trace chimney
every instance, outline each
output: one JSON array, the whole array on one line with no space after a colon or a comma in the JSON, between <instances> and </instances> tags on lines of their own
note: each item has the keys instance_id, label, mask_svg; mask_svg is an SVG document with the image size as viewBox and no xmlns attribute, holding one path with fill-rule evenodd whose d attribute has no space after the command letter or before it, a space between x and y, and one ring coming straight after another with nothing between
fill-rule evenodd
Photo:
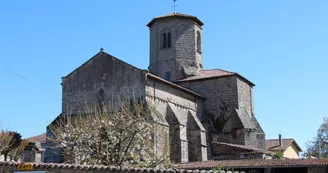
<instances>
[{"instance_id":1,"label":"chimney","mask_svg":"<svg viewBox=\"0 0 328 173\"><path fill-rule=\"evenodd\" d=\"M282 146L282 136L283 135L279 134L279 146Z\"/></svg>"}]
</instances>

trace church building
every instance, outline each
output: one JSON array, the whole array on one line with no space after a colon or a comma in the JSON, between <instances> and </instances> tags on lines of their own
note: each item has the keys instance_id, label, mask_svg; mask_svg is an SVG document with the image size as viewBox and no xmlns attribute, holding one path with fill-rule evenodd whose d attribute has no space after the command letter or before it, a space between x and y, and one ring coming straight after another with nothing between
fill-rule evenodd
<instances>
[{"instance_id":1,"label":"church building","mask_svg":"<svg viewBox=\"0 0 328 173\"><path fill-rule=\"evenodd\" d=\"M203 161L216 159L265 158L271 155L265 149L265 135L254 114L253 90L254 84L240 74L220 69L206 69L202 62L202 30L203 22L195 16L178 13L172 13L154 18L148 23L150 39L149 66L147 70L137 68L107 53L103 49L82 65L62 78L62 112L60 116L65 116L68 110L76 111L80 110L87 104L98 104L100 96L105 101L110 100L113 94L122 93L133 95L143 98L151 105L155 105L156 110L165 118L156 121L166 127L170 140L170 146L175 148L170 157L173 163L183 163L195 161ZM45 162L60 162L53 149L46 148ZM47 136L51 133L48 129Z\"/></svg>"}]
</instances>

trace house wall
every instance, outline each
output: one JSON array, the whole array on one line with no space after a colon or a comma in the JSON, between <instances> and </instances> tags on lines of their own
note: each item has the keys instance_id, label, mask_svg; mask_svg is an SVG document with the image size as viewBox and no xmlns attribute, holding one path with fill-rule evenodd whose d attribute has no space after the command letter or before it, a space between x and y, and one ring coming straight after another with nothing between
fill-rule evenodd
<instances>
[{"instance_id":1,"label":"house wall","mask_svg":"<svg viewBox=\"0 0 328 173\"><path fill-rule=\"evenodd\" d=\"M118 96L143 97L145 96L145 72L130 65L112 56L102 52L100 52L93 58L67 76L62 79L62 113L64 114L68 111L76 112L83 111L86 107L86 105L91 106L99 105L102 100L104 103L115 102Z\"/></svg>"},{"instance_id":2,"label":"house wall","mask_svg":"<svg viewBox=\"0 0 328 173\"><path fill-rule=\"evenodd\" d=\"M296 147L295 144L292 143L284 152L283 155L284 157L293 159L297 159L301 158L299 156L299 151Z\"/></svg>"},{"instance_id":3,"label":"house wall","mask_svg":"<svg viewBox=\"0 0 328 173\"><path fill-rule=\"evenodd\" d=\"M167 83L157 79L151 77L147 77L146 88L146 98L149 104L155 108L157 112L161 115L163 120L163 124L167 124L169 126L170 140L170 146L171 160L174 162L187 162L193 159L198 161L207 160L206 141L206 133L201 123L203 106L202 103L202 99L189 93L175 87ZM194 157L189 157L195 153ZM187 125L192 122L195 124Z\"/></svg>"}]
</instances>

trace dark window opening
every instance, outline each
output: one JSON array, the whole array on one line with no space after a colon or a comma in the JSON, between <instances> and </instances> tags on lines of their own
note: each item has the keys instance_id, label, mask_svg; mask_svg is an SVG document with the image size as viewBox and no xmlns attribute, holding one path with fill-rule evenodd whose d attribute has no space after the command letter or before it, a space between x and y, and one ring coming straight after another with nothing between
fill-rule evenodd
<instances>
[{"instance_id":1,"label":"dark window opening","mask_svg":"<svg viewBox=\"0 0 328 173\"><path fill-rule=\"evenodd\" d=\"M171 34L169 33L167 34L168 38L168 48L171 48Z\"/></svg>"},{"instance_id":2,"label":"dark window opening","mask_svg":"<svg viewBox=\"0 0 328 173\"><path fill-rule=\"evenodd\" d=\"M165 32L163 35L163 48L166 48L167 41L166 34Z\"/></svg>"},{"instance_id":3,"label":"dark window opening","mask_svg":"<svg viewBox=\"0 0 328 173\"><path fill-rule=\"evenodd\" d=\"M104 97L104 90L102 89L100 89L98 93L98 105L101 112L103 111Z\"/></svg>"},{"instance_id":4,"label":"dark window opening","mask_svg":"<svg viewBox=\"0 0 328 173\"><path fill-rule=\"evenodd\" d=\"M170 72L165 72L165 80L170 81Z\"/></svg>"},{"instance_id":5,"label":"dark window opening","mask_svg":"<svg viewBox=\"0 0 328 173\"><path fill-rule=\"evenodd\" d=\"M171 33L163 33L162 36L162 40L161 45L162 43L161 47L164 48L171 48L172 44L171 37Z\"/></svg>"},{"instance_id":6,"label":"dark window opening","mask_svg":"<svg viewBox=\"0 0 328 173\"><path fill-rule=\"evenodd\" d=\"M197 31L197 50L200 54L202 52L201 49L201 36L199 31Z\"/></svg>"}]
</instances>

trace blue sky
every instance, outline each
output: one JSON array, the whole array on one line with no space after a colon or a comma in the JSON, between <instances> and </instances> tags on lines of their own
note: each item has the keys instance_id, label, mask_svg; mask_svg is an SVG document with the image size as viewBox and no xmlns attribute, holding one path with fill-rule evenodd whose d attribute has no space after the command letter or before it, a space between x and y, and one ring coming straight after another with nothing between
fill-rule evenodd
<instances>
[{"instance_id":1,"label":"blue sky","mask_svg":"<svg viewBox=\"0 0 328 173\"><path fill-rule=\"evenodd\" d=\"M315 136L316 131L322 121L322 116L327 116L328 92L328 72L327 68L328 60L328 0L276 0L272 1L252 0L248 1L242 0L177 0L177 11L198 16L205 24L203 28L203 64L206 69L219 68L240 73L257 85L254 89L255 98L255 113L268 138L277 138L279 133L287 138L295 138L302 148L305 149L305 142ZM66 75L98 52L101 46L107 52L131 64L144 69L148 68L149 48L149 31L146 25L153 17L172 12L172 0L96 0L92 1L82 0L67 0L47 1L38 0L22 1L13 0L0 2L0 106L0 123L3 128L18 131L25 138L45 132L46 127L61 111L61 77Z\"/></svg>"}]
</instances>

